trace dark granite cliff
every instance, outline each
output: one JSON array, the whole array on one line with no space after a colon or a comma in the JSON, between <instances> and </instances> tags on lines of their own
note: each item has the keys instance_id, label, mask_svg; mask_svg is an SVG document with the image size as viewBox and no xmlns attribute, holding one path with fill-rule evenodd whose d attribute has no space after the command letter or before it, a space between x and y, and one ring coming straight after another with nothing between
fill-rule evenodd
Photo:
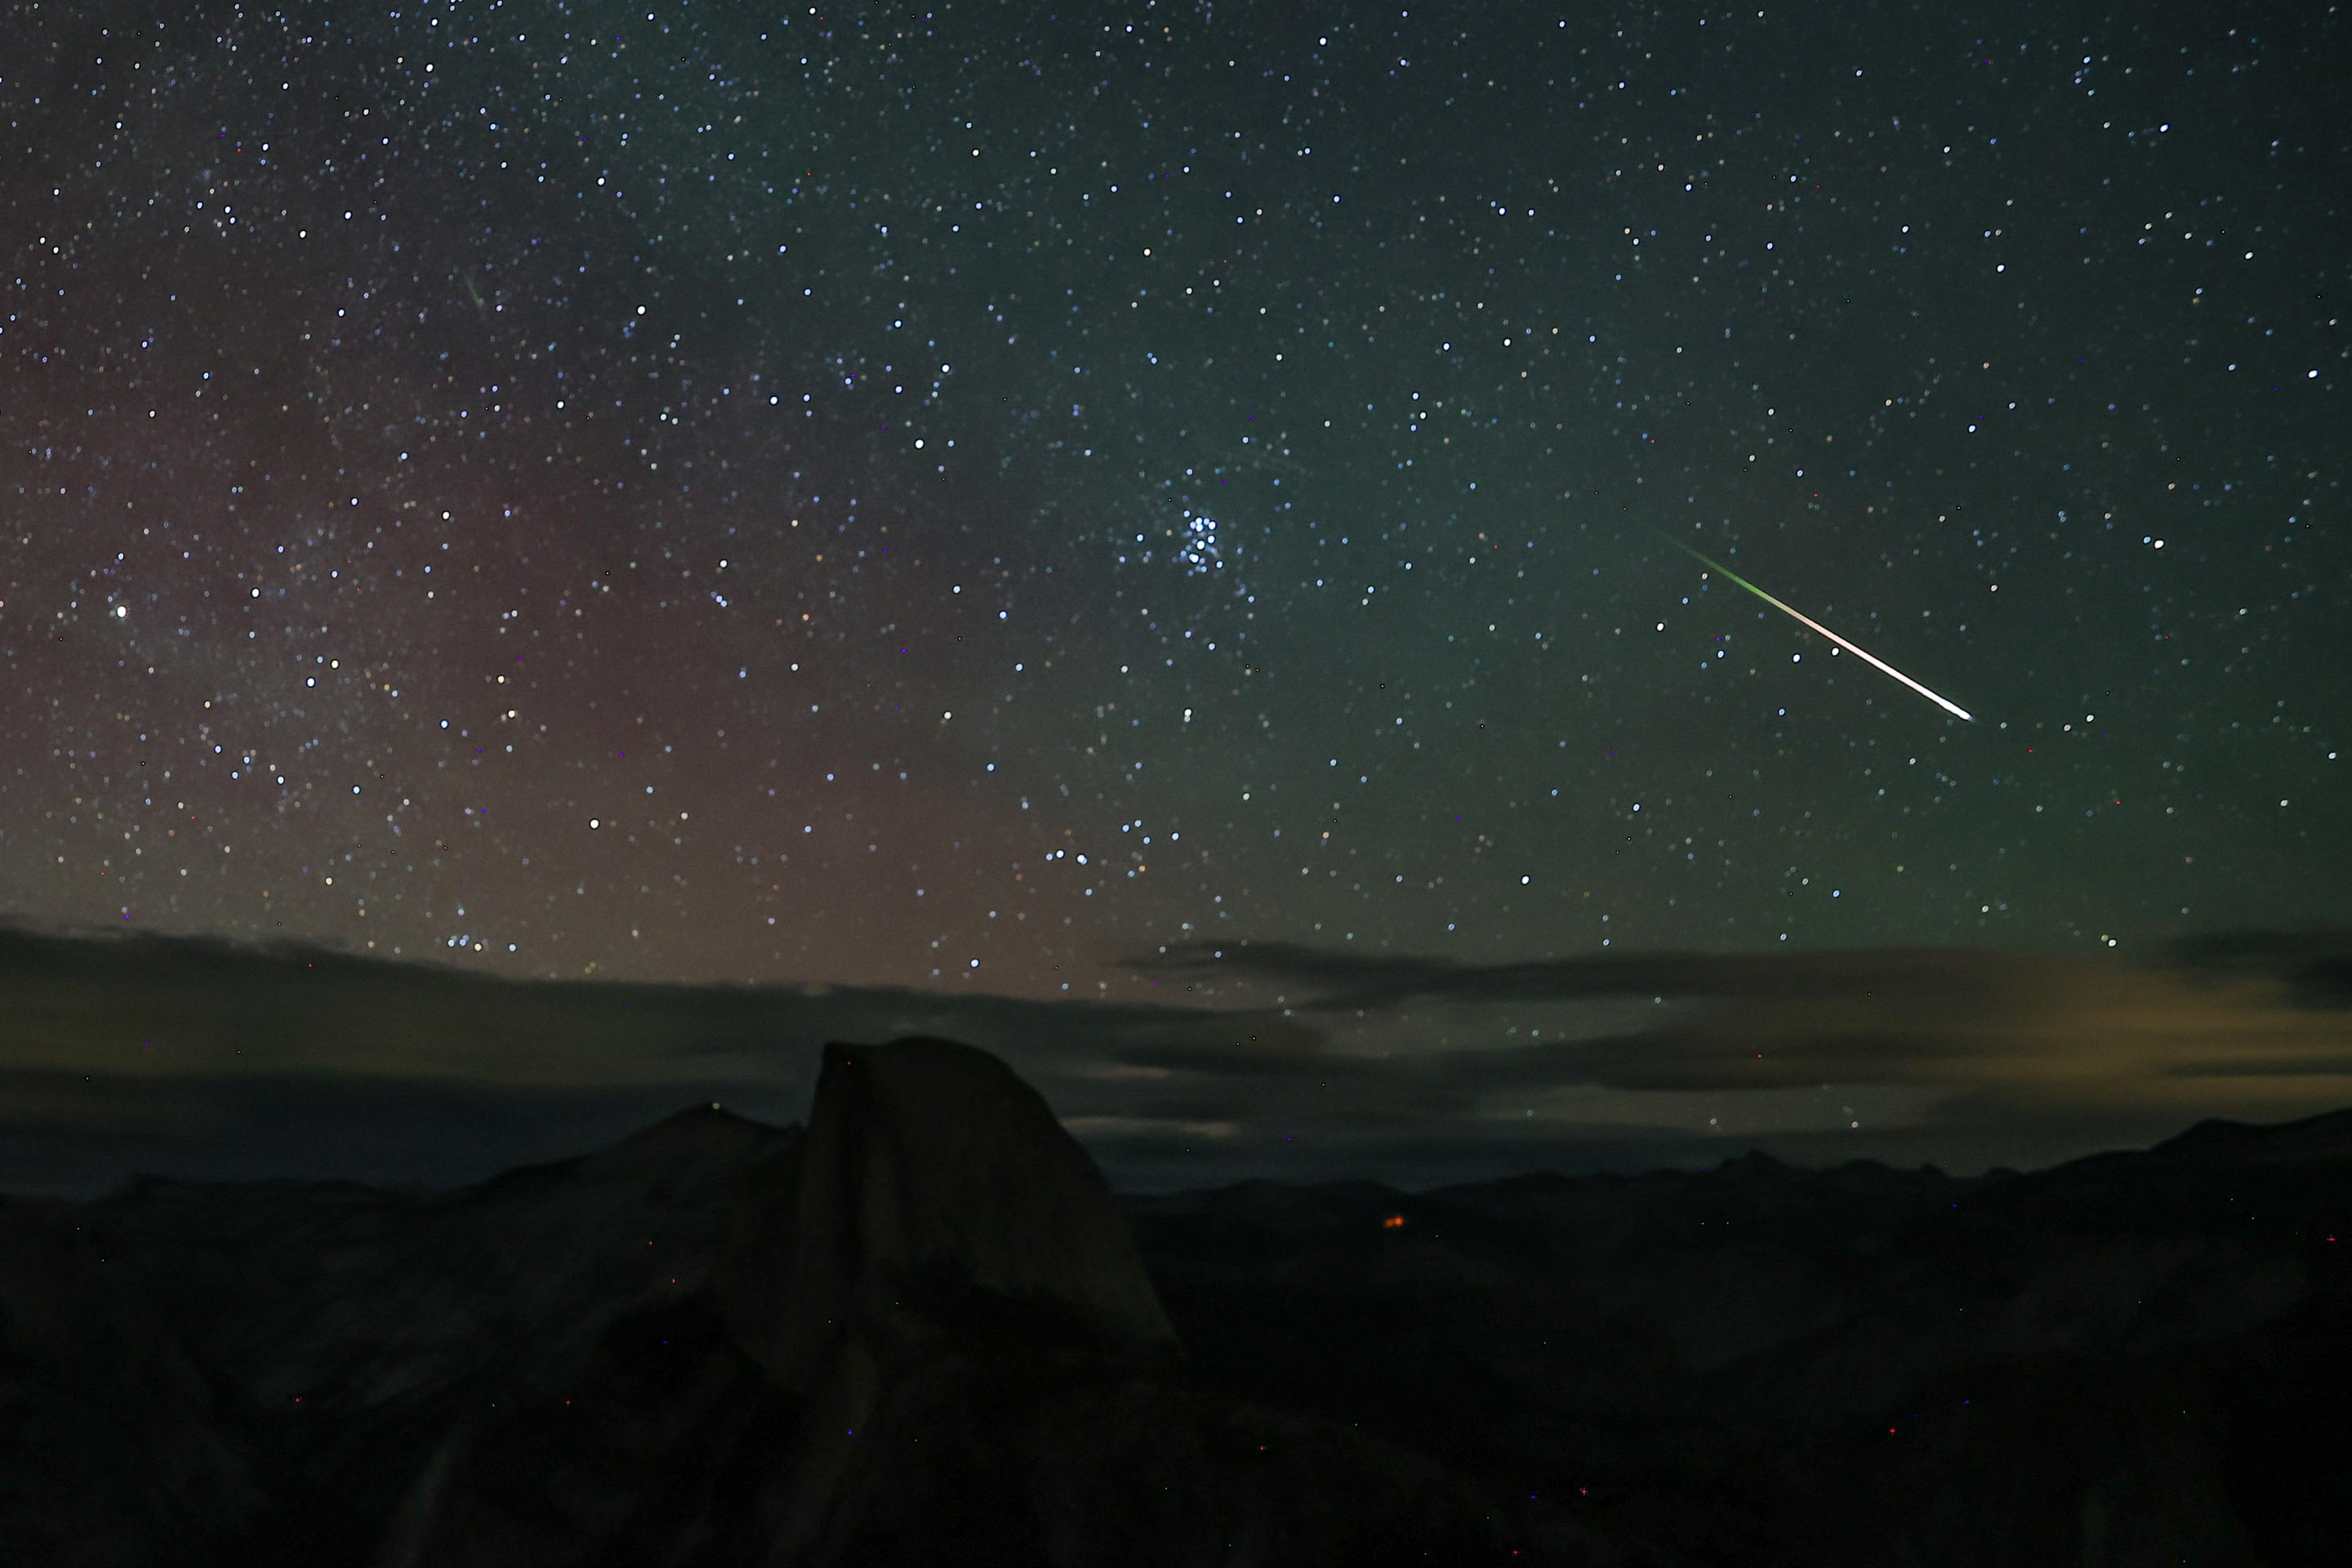
<instances>
[{"instance_id":1,"label":"dark granite cliff","mask_svg":"<svg viewBox=\"0 0 2352 1568\"><path fill-rule=\"evenodd\" d=\"M2209 1122L2155 1150L1967 1180L1863 1164L1808 1173L1750 1155L1710 1172L1570 1179L1541 1174L1410 1196L1362 1183L1117 1199L1035 1095L991 1056L942 1041L830 1049L807 1131L689 1110L597 1155L431 1195L335 1184L137 1183L95 1204L0 1199L0 1564L674 1564L1121 1563L2132 1564L2337 1563L2351 1521L2352 1112L2272 1129Z\"/></svg>"}]
</instances>

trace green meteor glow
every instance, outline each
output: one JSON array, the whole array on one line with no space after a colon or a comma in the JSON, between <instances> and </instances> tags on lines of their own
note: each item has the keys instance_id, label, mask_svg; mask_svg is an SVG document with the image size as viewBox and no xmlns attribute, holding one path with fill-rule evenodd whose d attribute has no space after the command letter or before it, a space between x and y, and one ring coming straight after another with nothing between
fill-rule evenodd
<instances>
[{"instance_id":1,"label":"green meteor glow","mask_svg":"<svg viewBox=\"0 0 2352 1568\"><path fill-rule=\"evenodd\" d=\"M1724 566L1670 536L1660 536L1706 567L1719 574L1927 699L1963 721L1973 721L1973 716L1963 709L1758 587Z\"/></svg>"}]
</instances>

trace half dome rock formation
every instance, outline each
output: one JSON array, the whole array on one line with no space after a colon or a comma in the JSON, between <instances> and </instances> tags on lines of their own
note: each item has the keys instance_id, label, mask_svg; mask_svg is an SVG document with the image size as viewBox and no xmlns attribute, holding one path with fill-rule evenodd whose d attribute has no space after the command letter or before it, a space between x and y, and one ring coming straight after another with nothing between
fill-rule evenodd
<instances>
[{"instance_id":1,"label":"half dome rock formation","mask_svg":"<svg viewBox=\"0 0 2352 1568\"><path fill-rule=\"evenodd\" d=\"M1167 1360L1176 1338L1099 1170L1031 1088L993 1055L951 1041L914 1037L881 1046L828 1046L806 1135L797 1148L747 1173L739 1193L730 1252L717 1279L720 1306L738 1344L786 1391L805 1399L774 1521L779 1562L855 1562L883 1550L874 1528L939 1477L944 1433L997 1451L1023 1446L1009 1428L1023 1405ZM934 1496L925 1511L964 1511Z\"/></svg>"},{"instance_id":2,"label":"half dome rock formation","mask_svg":"<svg viewBox=\"0 0 2352 1568\"><path fill-rule=\"evenodd\" d=\"M801 1145L748 1173L739 1195L733 1247L719 1280L722 1306L740 1344L786 1388L805 1393L857 1326L919 1336L915 1319L942 1330L1017 1308L1025 1318L1108 1346L1174 1345L1174 1334L1101 1173L1034 1090L990 1053L949 1040L914 1037L881 1046L827 1046L807 1133Z\"/></svg>"}]
</instances>

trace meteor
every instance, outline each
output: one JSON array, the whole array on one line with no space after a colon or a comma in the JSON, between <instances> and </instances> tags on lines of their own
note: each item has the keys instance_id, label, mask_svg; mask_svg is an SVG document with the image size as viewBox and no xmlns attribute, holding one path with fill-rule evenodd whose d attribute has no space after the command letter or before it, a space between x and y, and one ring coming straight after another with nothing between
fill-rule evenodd
<instances>
[{"instance_id":1,"label":"meteor","mask_svg":"<svg viewBox=\"0 0 2352 1568\"><path fill-rule=\"evenodd\" d=\"M1744 579L1716 562L1670 536L1662 534L1669 543L1811 630L1827 638L1963 721L1974 721L1970 713Z\"/></svg>"}]
</instances>

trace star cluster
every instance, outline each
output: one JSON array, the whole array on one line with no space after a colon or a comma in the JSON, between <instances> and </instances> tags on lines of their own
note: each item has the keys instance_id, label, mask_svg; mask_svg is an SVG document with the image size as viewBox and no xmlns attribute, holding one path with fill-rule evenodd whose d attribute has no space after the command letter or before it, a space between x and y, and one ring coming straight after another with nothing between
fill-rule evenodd
<instances>
[{"instance_id":1,"label":"star cluster","mask_svg":"<svg viewBox=\"0 0 2352 1568\"><path fill-rule=\"evenodd\" d=\"M2332 128L2344 17L1911 9L1342 8L1222 5L791 7L452 3L20 8L0 27L0 856L14 914L46 922L303 939L523 975L916 984L1045 996L1131 994L1122 956L1229 936L1497 959L1660 945L1726 951L1895 943L2131 946L2230 926L2340 922L2352 877L2344 593L2346 150ZM1690 561L1696 548L1973 712L1958 721Z\"/></svg>"}]
</instances>

